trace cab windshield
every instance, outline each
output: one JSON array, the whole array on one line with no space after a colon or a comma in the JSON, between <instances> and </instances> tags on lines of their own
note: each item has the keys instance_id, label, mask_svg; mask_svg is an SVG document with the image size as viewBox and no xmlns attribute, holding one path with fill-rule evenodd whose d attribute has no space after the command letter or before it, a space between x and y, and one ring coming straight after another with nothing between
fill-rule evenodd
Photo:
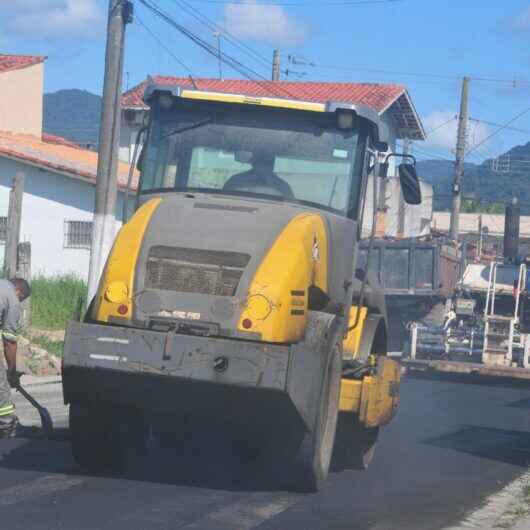
<instances>
[{"instance_id":1,"label":"cab windshield","mask_svg":"<svg viewBox=\"0 0 530 530\"><path fill-rule=\"evenodd\" d=\"M354 211L357 203L361 178L362 152L358 123L348 130L338 130L335 114L258 108L251 106L227 106L218 104L187 102L181 101L169 111L154 105L147 149L142 164L141 193L171 190L253 196L275 200L298 202L343 213Z\"/></svg>"}]
</instances>

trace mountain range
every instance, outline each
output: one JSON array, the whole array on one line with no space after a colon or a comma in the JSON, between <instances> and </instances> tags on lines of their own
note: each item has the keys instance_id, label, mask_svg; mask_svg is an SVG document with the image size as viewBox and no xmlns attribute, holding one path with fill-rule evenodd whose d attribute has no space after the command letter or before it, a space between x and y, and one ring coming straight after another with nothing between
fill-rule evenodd
<instances>
[{"instance_id":1,"label":"mountain range","mask_svg":"<svg viewBox=\"0 0 530 530\"><path fill-rule=\"evenodd\" d=\"M97 146L98 141L101 106L101 97L84 90L68 89L50 93L44 94L43 121L43 130L47 133L61 136L84 146Z\"/></svg>"},{"instance_id":2,"label":"mountain range","mask_svg":"<svg viewBox=\"0 0 530 530\"><path fill-rule=\"evenodd\" d=\"M469 163L465 164L463 181L464 209L468 211L503 211L503 204L514 197L518 197L524 214L530 214L530 143L524 145L516 146L493 160L487 160L479 165ZM97 147L101 106L101 97L83 90L71 89L44 94L44 132L64 137L85 146ZM451 202L451 184L455 167L452 161L439 159L418 160L417 169L421 178L434 186L434 210L449 210Z\"/></svg>"},{"instance_id":3,"label":"mountain range","mask_svg":"<svg viewBox=\"0 0 530 530\"><path fill-rule=\"evenodd\" d=\"M530 215L530 141L527 144L516 146L494 159L489 159L478 165L470 163L465 163L463 179L464 211L479 211L493 213L500 213L504 211L504 204L516 197L521 205L521 211L526 215ZM419 176L434 186L434 210L449 210L452 198L452 181L454 173L454 162L436 159L418 161L417 168Z\"/></svg>"}]
</instances>

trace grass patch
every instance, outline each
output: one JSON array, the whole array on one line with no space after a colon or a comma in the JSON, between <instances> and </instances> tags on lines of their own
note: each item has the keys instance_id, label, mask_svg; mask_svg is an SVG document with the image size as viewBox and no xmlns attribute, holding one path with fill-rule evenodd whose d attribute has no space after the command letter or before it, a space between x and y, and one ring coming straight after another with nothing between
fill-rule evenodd
<instances>
[{"instance_id":1,"label":"grass patch","mask_svg":"<svg viewBox=\"0 0 530 530\"><path fill-rule=\"evenodd\" d=\"M39 328L53 330L64 329L66 325L67 321L71 319L77 307L78 301L81 296L86 301L87 286L84 281L73 275L64 275L49 278L41 277L35 277L31 283L32 291L31 301L32 321L32 326Z\"/></svg>"},{"instance_id":2,"label":"grass patch","mask_svg":"<svg viewBox=\"0 0 530 530\"><path fill-rule=\"evenodd\" d=\"M31 339L31 343L42 348L51 354L58 357L62 357L63 351L64 341L54 341L46 337L42 336L33 336Z\"/></svg>"}]
</instances>

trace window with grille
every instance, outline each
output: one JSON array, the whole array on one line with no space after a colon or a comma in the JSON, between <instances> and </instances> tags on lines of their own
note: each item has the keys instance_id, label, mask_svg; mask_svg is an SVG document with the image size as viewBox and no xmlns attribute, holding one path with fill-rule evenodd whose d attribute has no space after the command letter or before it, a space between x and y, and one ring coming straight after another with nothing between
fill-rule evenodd
<instances>
[{"instance_id":1,"label":"window with grille","mask_svg":"<svg viewBox=\"0 0 530 530\"><path fill-rule=\"evenodd\" d=\"M7 217L5 216L0 216L0 242L5 242L7 239Z\"/></svg>"},{"instance_id":2,"label":"window with grille","mask_svg":"<svg viewBox=\"0 0 530 530\"><path fill-rule=\"evenodd\" d=\"M64 248L77 248L90 249L92 238L92 229L93 223L90 221L82 221L66 220L64 227Z\"/></svg>"}]
</instances>

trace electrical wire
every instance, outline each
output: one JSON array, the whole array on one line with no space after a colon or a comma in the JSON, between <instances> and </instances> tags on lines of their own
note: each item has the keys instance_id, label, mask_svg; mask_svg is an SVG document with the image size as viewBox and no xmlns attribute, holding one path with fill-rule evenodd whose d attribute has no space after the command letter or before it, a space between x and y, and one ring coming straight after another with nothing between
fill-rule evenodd
<instances>
[{"instance_id":1,"label":"electrical wire","mask_svg":"<svg viewBox=\"0 0 530 530\"><path fill-rule=\"evenodd\" d=\"M442 160L450 162L454 162L455 161L442 155L433 153L420 148L419 149L415 143L414 146L414 150L422 154Z\"/></svg>"},{"instance_id":2,"label":"electrical wire","mask_svg":"<svg viewBox=\"0 0 530 530\"><path fill-rule=\"evenodd\" d=\"M426 131L426 135L428 136L457 119L457 116L455 115L448 120L439 125L428 131Z\"/></svg>"},{"instance_id":3,"label":"electrical wire","mask_svg":"<svg viewBox=\"0 0 530 530\"><path fill-rule=\"evenodd\" d=\"M189 74L193 76L192 70L183 62L178 58L170 48L166 46L164 42L146 25L136 13L135 18L143 29L172 57L180 66L187 70Z\"/></svg>"},{"instance_id":4,"label":"electrical wire","mask_svg":"<svg viewBox=\"0 0 530 530\"><path fill-rule=\"evenodd\" d=\"M260 86L265 90L269 92L276 92L277 96L284 97L286 96L295 99L299 97L295 95L279 83L270 81L251 68L224 52L220 54L216 47L203 39L187 28L180 24L167 13L165 12L151 0L138 0L138 2L150 10L155 15L182 34L215 58L220 59L225 64L245 77Z\"/></svg>"},{"instance_id":5,"label":"electrical wire","mask_svg":"<svg viewBox=\"0 0 530 530\"><path fill-rule=\"evenodd\" d=\"M270 68L270 62L271 61L239 39L224 27L216 23L191 5L185 0L170 0L180 7L197 20L208 27L211 31L220 33L224 38L227 41L239 49L248 56L263 66Z\"/></svg>"},{"instance_id":6,"label":"electrical wire","mask_svg":"<svg viewBox=\"0 0 530 530\"><path fill-rule=\"evenodd\" d=\"M373 4L383 4L400 3L405 0L332 0L327 2L313 1L295 2L285 1L273 2L265 1L258 4L254 1L250 0L191 0L198 3L229 5L247 5L278 6L303 7L312 6L347 6Z\"/></svg>"},{"instance_id":7,"label":"electrical wire","mask_svg":"<svg viewBox=\"0 0 530 530\"><path fill-rule=\"evenodd\" d=\"M298 61L293 64L301 64L319 69L323 69L343 71L362 71L385 74L403 76L409 76L414 77L456 81L461 79L462 75L452 74L443 74L428 72L423 72L403 71L380 68L375 68L363 65L329 65L317 63L309 61ZM472 74L468 76L473 81L507 84L514 85L514 79L505 79L486 76L477 74L475 75ZM521 85L530 85L530 81L520 80L515 82Z\"/></svg>"},{"instance_id":8,"label":"electrical wire","mask_svg":"<svg viewBox=\"0 0 530 530\"><path fill-rule=\"evenodd\" d=\"M466 155L472 152L485 143L494 136L503 130L514 122L521 117L530 111L530 106L516 115L492 133L484 138L484 139L467 152Z\"/></svg>"},{"instance_id":9,"label":"electrical wire","mask_svg":"<svg viewBox=\"0 0 530 530\"><path fill-rule=\"evenodd\" d=\"M503 125L497 123L479 119L469 117L469 121L475 122L482 123L486 125L499 127L503 127ZM505 126L504 129L525 134L530 134L530 130L521 129L512 127Z\"/></svg>"}]
</instances>

